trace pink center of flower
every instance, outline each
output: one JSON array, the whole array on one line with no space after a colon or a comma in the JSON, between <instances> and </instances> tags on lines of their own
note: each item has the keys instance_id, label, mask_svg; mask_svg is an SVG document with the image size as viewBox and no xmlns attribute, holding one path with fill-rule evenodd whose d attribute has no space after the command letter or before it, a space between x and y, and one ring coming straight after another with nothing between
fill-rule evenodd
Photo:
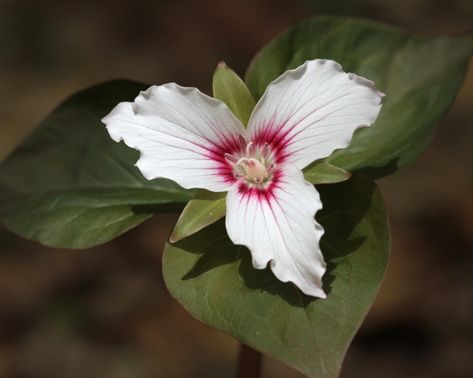
<instances>
[{"instance_id":1,"label":"pink center of flower","mask_svg":"<svg viewBox=\"0 0 473 378\"><path fill-rule=\"evenodd\" d=\"M256 145L252 142L248 143L242 139L242 145L246 147L239 153L229 154L225 154L225 160L229 163L233 170L234 177L241 182L251 187L263 188L271 181L275 165L274 162L274 154L267 142L262 145Z\"/></svg>"}]
</instances>

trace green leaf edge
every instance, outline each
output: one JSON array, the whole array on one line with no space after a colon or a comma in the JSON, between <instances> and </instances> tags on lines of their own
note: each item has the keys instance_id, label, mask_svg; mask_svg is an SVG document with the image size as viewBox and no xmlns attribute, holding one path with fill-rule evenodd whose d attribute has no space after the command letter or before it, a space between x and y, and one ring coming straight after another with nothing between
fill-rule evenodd
<instances>
[{"instance_id":1,"label":"green leaf edge","mask_svg":"<svg viewBox=\"0 0 473 378\"><path fill-rule=\"evenodd\" d=\"M188 202L181 214L173 230L169 239L170 243L175 243L185 238L195 234L210 225L216 222L226 215L226 192L212 192L204 190L199 190L196 193L194 198Z\"/></svg>"},{"instance_id":2,"label":"green leaf edge","mask_svg":"<svg viewBox=\"0 0 473 378\"><path fill-rule=\"evenodd\" d=\"M242 79L222 61L218 65L213 75L212 85L214 98L221 100L229 107L232 112L242 123L246 127L247 125L256 103L250 91Z\"/></svg>"}]
</instances>

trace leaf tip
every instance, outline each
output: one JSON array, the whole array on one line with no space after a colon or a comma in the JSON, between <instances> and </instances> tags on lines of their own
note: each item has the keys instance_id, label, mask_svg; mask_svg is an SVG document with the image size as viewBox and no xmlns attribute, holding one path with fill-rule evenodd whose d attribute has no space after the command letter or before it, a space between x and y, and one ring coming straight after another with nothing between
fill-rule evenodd
<instances>
[{"instance_id":1,"label":"leaf tip","mask_svg":"<svg viewBox=\"0 0 473 378\"><path fill-rule=\"evenodd\" d=\"M170 236L168 241L172 244L173 244L181 240L182 239L182 235L179 234L179 232L177 232L176 227L175 227L172 232Z\"/></svg>"}]
</instances>

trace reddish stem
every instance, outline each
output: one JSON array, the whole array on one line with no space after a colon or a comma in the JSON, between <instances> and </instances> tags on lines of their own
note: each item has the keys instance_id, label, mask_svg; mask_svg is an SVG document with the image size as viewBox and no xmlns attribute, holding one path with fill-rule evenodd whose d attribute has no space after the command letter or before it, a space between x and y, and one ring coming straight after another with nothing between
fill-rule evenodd
<instances>
[{"instance_id":1,"label":"reddish stem","mask_svg":"<svg viewBox=\"0 0 473 378\"><path fill-rule=\"evenodd\" d=\"M238 361L238 371L237 378L261 378L262 355L261 353L242 343L240 343L240 347Z\"/></svg>"}]
</instances>

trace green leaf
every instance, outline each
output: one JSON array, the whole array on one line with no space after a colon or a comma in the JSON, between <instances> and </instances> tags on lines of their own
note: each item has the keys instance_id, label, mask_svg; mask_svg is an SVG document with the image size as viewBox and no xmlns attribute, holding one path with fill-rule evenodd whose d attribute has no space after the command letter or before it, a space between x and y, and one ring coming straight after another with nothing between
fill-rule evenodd
<instances>
[{"instance_id":1,"label":"green leaf","mask_svg":"<svg viewBox=\"0 0 473 378\"><path fill-rule=\"evenodd\" d=\"M262 49L253 60L246 75L246 81L255 98L259 99L269 83L287 70L297 67L307 60L319 58L332 59L342 64L344 71L355 73L375 81L377 88L387 94L379 118L372 127L359 129L349 148L335 152L328 161L348 171L362 170L373 177L380 177L396 171L400 167L412 162L422 153L431 141L435 125L451 105L462 83L473 47L472 36L452 37L427 37L412 35L404 31L373 22L359 19L319 16L301 23L275 39Z\"/></svg>"},{"instance_id":2,"label":"green leaf","mask_svg":"<svg viewBox=\"0 0 473 378\"><path fill-rule=\"evenodd\" d=\"M113 81L87 89L73 96L61 105L0 165L0 220L8 228L21 236L53 247L84 248L105 242L137 225L157 212L182 209L185 203L192 198L193 192L187 191L167 180L147 181L134 165L138 158L138 152L112 140L100 120L120 101L131 101L145 85L128 81Z\"/></svg>"},{"instance_id":3,"label":"green leaf","mask_svg":"<svg viewBox=\"0 0 473 378\"><path fill-rule=\"evenodd\" d=\"M170 237L170 241L174 243L196 233L209 225L214 223L226 215L226 192L220 193L212 192L204 190L200 190L196 192L195 196L186 206L180 216Z\"/></svg>"},{"instance_id":4,"label":"green leaf","mask_svg":"<svg viewBox=\"0 0 473 378\"><path fill-rule=\"evenodd\" d=\"M168 244L165 249L163 263L163 273L166 284L171 293L193 316L207 324L230 334L256 349L280 359L307 374L319 378L334 378L338 376L342 361L349 345L378 292L387 264L390 238L387 217L381 195L373 182L364 177L354 176L351 180L341 183L319 187L324 208L316 217L326 230L321 245L328 267L324 280L324 288L328 295L328 299L322 300L304 296L293 284L279 282L269 270L257 270L252 268L250 255L244 247L233 245L226 235L223 220L197 234L174 245Z\"/></svg>"},{"instance_id":5,"label":"green leaf","mask_svg":"<svg viewBox=\"0 0 473 378\"><path fill-rule=\"evenodd\" d=\"M351 176L351 173L346 171L331 164L325 161L318 161L311 164L311 165L304 169L304 179L313 184L325 184L336 183L348 180Z\"/></svg>"},{"instance_id":6,"label":"green leaf","mask_svg":"<svg viewBox=\"0 0 473 378\"><path fill-rule=\"evenodd\" d=\"M247 86L235 72L226 66L225 62L220 62L215 71L213 78L213 94L215 98L219 99L225 103L239 120L246 126L253 110L255 106L255 101Z\"/></svg>"}]
</instances>

